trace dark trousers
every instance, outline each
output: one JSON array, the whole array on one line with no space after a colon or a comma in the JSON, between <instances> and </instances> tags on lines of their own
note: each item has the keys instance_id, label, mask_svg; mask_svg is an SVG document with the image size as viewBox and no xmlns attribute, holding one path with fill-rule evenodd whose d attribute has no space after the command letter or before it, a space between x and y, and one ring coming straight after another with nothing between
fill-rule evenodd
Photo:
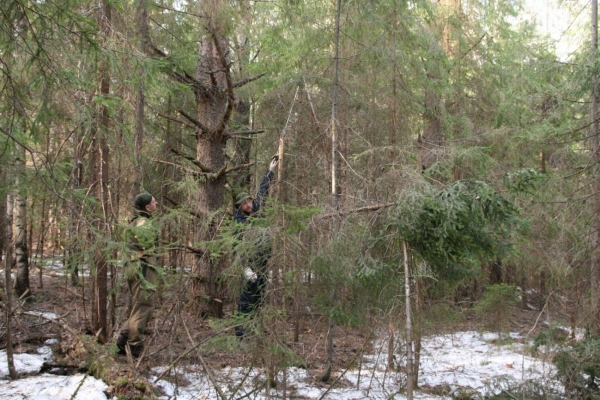
<instances>
[{"instance_id":1,"label":"dark trousers","mask_svg":"<svg viewBox=\"0 0 600 400\"><path fill-rule=\"evenodd\" d=\"M259 308L263 304L266 284L266 279L261 273L254 282L247 282L246 286L241 294L238 304L237 311L242 314L250 314Z\"/></svg>"}]
</instances>

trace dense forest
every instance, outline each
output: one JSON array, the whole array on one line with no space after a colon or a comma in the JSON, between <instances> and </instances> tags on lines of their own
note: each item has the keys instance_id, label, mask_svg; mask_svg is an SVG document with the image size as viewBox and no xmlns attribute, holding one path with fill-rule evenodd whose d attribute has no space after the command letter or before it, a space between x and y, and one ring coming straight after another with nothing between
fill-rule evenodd
<instances>
[{"instance_id":1,"label":"dense forest","mask_svg":"<svg viewBox=\"0 0 600 400\"><path fill-rule=\"evenodd\" d=\"M245 360L273 371L303 362L296 346L311 329L320 329L318 344L323 347L322 380L327 382L337 365L336 344L360 333L362 340L383 335L403 362L409 394L417 383L420 337L473 321L497 331L508 331L516 309L534 311L529 329L567 325L571 339L579 329L588 333L587 355L600 360L600 305L600 173L598 96L600 82L596 3L546 1L533 17L527 3L506 0L320 1L24 0L0 1L0 250L5 271L0 296L3 313L0 342L9 354L22 339L27 310L38 308L50 296L71 315L58 328L86 346L89 364L115 352L114 341L126 314L128 294L123 261L124 237L137 193L148 192L158 201L160 272L162 284L147 356L142 362L200 360L204 356L184 350L192 344L208 357L215 348L235 354L234 328L241 323L235 311L244 276L235 254L253 249L237 249L236 198L245 191L254 196L274 154L280 160L256 229L272 240L265 304L247 324L256 342L255 357ZM551 21L569 23L563 32ZM139 372L140 363L122 364ZM387 363L397 368L393 350ZM168 344L175 334L180 344Z\"/></svg>"}]
</instances>

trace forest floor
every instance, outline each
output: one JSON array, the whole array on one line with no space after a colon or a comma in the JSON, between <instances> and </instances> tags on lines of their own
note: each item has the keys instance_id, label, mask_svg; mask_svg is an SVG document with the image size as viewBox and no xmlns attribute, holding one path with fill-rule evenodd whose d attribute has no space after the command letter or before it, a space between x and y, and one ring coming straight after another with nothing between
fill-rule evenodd
<instances>
[{"instance_id":1,"label":"forest floor","mask_svg":"<svg viewBox=\"0 0 600 400\"><path fill-rule=\"evenodd\" d=\"M376 343L376 338L388 329L386 323L362 328L334 328L333 372L328 383L321 380L327 368L327 318L302 304L299 320L281 322L277 317L263 316L256 319L260 333L240 340L234 334L235 321L231 318L236 303L230 302L224 306L226 315L223 320L202 319L191 303L187 294L188 283L181 277L160 293L158 306L149 327L151 341L141 362L131 364L127 357L115 355L114 337L104 346L97 344L90 329L90 285L84 279L81 287L71 287L60 266L50 266L43 269L43 287L39 285L39 269L31 274L32 300L22 304L13 324L13 340L15 353L35 353L40 346L49 339L58 339L58 344L54 345L55 360L43 367L59 373L86 372L104 380L108 385L107 394L124 398L166 396L157 379L176 387L191 384L188 372L201 365L203 371L233 371L237 368L255 367L259 373L246 376L255 387L267 387L267 374L287 357L286 365L292 364L302 369L313 386L326 389L348 369L360 367L360 359L365 355L374 353L388 344ZM537 323L540 311L515 309L510 331L530 337L543 326ZM115 295L114 319L119 327L127 310L128 291L124 288ZM478 331L478 324L468 318L453 328L459 331ZM403 374L404 360L395 360L396 370ZM441 389L424 384L422 390L436 392ZM208 384L218 388L218 378ZM277 378L279 389L282 385L280 373ZM164 373L168 365L173 367L169 373ZM297 328L298 342L293 341ZM443 334L440 323L440 330L432 333ZM394 354L402 354L398 348Z\"/></svg>"}]
</instances>

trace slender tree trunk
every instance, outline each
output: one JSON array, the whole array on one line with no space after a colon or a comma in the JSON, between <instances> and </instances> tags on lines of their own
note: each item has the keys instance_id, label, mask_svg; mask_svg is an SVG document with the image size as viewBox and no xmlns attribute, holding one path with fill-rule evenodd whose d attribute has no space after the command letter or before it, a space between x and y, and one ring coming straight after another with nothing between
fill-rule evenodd
<instances>
[{"instance_id":1,"label":"slender tree trunk","mask_svg":"<svg viewBox=\"0 0 600 400\"><path fill-rule=\"evenodd\" d=\"M97 231L99 235L109 235L108 211L109 199L108 185L109 167L109 150L107 138L109 127L109 109L104 105L100 107L99 125L94 142L95 155L96 195L100 209L97 215ZM96 269L94 292L94 305L93 310L94 332L98 334L98 338L101 343L106 343L108 336L107 310L108 296L108 266L104 249L99 247L95 250L94 261ZM101 32L105 38L110 34L111 12L111 6L108 0L103 0L100 27ZM103 61L100 64L100 95L105 96L110 95L110 80L107 63Z\"/></svg>"},{"instance_id":2,"label":"slender tree trunk","mask_svg":"<svg viewBox=\"0 0 600 400\"><path fill-rule=\"evenodd\" d=\"M331 163L331 190L334 209L338 209L339 194L338 185L338 151L339 144L338 140L337 123L338 82L339 70L339 39L341 8L341 0L337 0L336 16L335 23L334 56L334 69L333 84L332 103L331 126L331 141L332 139L331 154L332 158ZM329 315L327 337L327 369L321 378L324 382L330 379L333 363L333 345L334 341L333 334L334 323L332 315ZM331 290L332 306L335 295L335 290L332 286Z\"/></svg>"},{"instance_id":3,"label":"slender tree trunk","mask_svg":"<svg viewBox=\"0 0 600 400\"><path fill-rule=\"evenodd\" d=\"M394 321L393 310L391 310L388 319L388 351L387 368L390 372L394 367L394 350L395 346Z\"/></svg>"},{"instance_id":4,"label":"slender tree trunk","mask_svg":"<svg viewBox=\"0 0 600 400\"><path fill-rule=\"evenodd\" d=\"M138 87L136 98L136 117L135 140L134 153L136 169L135 170L133 186L133 194L132 199L136 195L141 192L141 188L143 175L142 160L142 153L144 134L144 109L145 104L144 81L143 79L144 71L140 66L139 71L140 81ZM147 54L147 41L148 35L147 12L147 4L146 0L139 0L137 14L139 41L139 48L142 55Z\"/></svg>"},{"instance_id":5,"label":"slender tree trunk","mask_svg":"<svg viewBox=\"0 0 600 400\"><path fill-rule=\"evenodd\" d=\"M31 294L29 278L29 255L27 241L27 212L26 199L16 189L13 196L14 200L15 236L15 254L16 276L15 289L19 297L29 297ZM24 174L24 149L20 149L16 162L18 174Z\"/></svg>"},{"instance_id":6,"label":"slender tree trunk","mask_svg":"<svg viewBox=\"0 0 600 400\"><path fill-rule=\"evenodd\" d=\"M0 196L0 260L1 260L7 245L7 237L6 235L8 227L7 226L7 195L3 195L5 196ZM0 186L5 187L6 184L4 174L1 170L0 172Z\"/></svg>"},{"instance_id":7,"label":"slender tree trunk","mask_svg":"<svg viewBox=\"0 0 600 400\"><path fill-rule=\"evenodd\" d=\"M78 266L74 257L77 251L77 245L79 229L80 209L77 199L73 193L70 198L68 230L69 239L67 249L68 268L71 279L71 286L79 286ZM84 127L74 130L72 137L72 148L73 153L72 166L70 180L70 189L74 192L82 186L83 180L83 163L81 159L81 150L79 129L84 133Z\"/></svg>"},{"instance_id":8,"label":"slender tree trunk","mask_svg":"<svg viewBox=\"0 0 600 400\"><path fill-rule=\"evenodd\" d=\"M12 284L11 280L12 258L12 242L13 202L12 195L7 195L6 200L6 233L5 266L6 313L6 331L5 336L6 343L7 361L10 379L13 380L17 379L17 375L14 363L13 355L11 322L12 316Z\"/></svg>"},{"instance_id":9,"label":"slender tree trunk","mask_svg":"<svg viewBox=\"0 0 600 400\"><path fill-rule=\"evenodd\" d=\"M422 335L421 326L418 317L420 314L422 301L420 288L419 287L419 280L415 278L415 287L413 292L415 300L414 304L413 325L414 360L413 363L413 390L418 389L418 383L420 366L421 344Z\"/></svg>"},{"instance_id":10,"label":"slender tree trunk","mask_svg":"<svg viewBox=\"0 0 600 400\"><path fill-rule=\"evenodd\" d=\"M399 128L398 126L397 87L397 58L394 54L392 65L392 108L391 106L392 127L389 138L390 143L392 146L396 144L397 132ZM397 41L398 19L398 2L393 2L392 27L392 35L393 39L392 44L394 50L398 46Z\"/></svg>"},{"instance_id":11,"label":"slender tree trunk","mask_svg":"<svg viewBox=\"0 0 600 400\"><path fill-rule=\"evenodd\" d=\"M413 400L414 384L413 345L413 331L411 311L411 296L410 273L408 259L408 255L406 242L403 241L403 251L404 257L403 262L405 277L406 314L406 352L407 362L406 364L407 400Z\"/></svg>"},{"instance_id":12,"label":"slender tree trunk","mask_svg":"<svg viewBox=\"0 0 600 400\"><path fill-rule=\"evenodd\" d=\"M337 0L336 18L335 22L334 57L334 71L333 82L332 105L331 128L332 148L331 181L331 191L335 208L337 209L338 197L339 193L338 188L338 146L339 148L337 125L337 113L339 64L339 39L340 27L341 5L341 0Z\"/></svg>"},{"instance_id":13,"label":"slender tree trunk","mask_svg":"<svg viewBox=\"0 0 600 400\"><path fill-rule=\"evenodd\" d=\"M590 112L591 124L591 152L593 176L592 177L593 181L592 188L594 211L594 221L596 221L593 230L591 241L590 279L591 285L591 301L592 315L591 328L594 333L600 332L599 316L600 288L600 261L599 257L600 252L598 248L600 244L600 220L599 216L600 210L600 175L598 171L600 168L599 139L598 102L600 82L600 78L595 73L592 78L593 84L593 91L591 97L591 108ZM597 0L591 0L592 10L592 29L591 36L592 54L596 56L598 49L598 5Z\"/></svg>"},{"instance_id":14,"label":"slender tree trunk","mask_svg":"<svg viewBox=\"0 0 600 400\"><path fill-rule=\"evenodd\" d=\"M47 215L46 208L46 196L44 196L41 206L41 219L39 229L39 240L37 245L36 254L40 261L44 255L44 251L46 230ZM39 286L41 290L43 287L43 262L39 262Z\"/></svg>"}]
</instances>

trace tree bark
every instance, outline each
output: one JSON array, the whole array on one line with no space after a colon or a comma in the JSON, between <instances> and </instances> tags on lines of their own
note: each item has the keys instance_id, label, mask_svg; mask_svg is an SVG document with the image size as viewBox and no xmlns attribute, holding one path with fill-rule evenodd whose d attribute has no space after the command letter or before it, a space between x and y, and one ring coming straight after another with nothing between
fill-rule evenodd
<instances>
[{"instance_id":1,"label":"tree bark","mask_svg":"<svg viewBox=\"0 0 600 400\"><path fill-rule=\"evenodd\" d=\"M144 116L145 102L144 83L143 79L144 71L140 66L139 71L140 82L139 80L136 98L136 116L135 139L134 151L135 167L134 180L132 190L132 198L136 195L141 192L143 175L142 158L142 153L144 134ZM141 55L147 54L147 41L148 35L147 12L147 4L146 0L139 0L137 14L139 41L139 47Z\"/></svg>"},{"instance_id":2,"label":"tree bark","mask_svg":"<svg viewBox=\"0 0 600 400\"><path fill-rule=\"evenodd\" d=\"M109 150L107 138L109 127L109 111L107 106L101 105L98 126L94 142L95 156L96 196L99 209L97 215L96 229L99 235L109 235L108 211L109 199L108 183L109 169ZM108 290L108 279L106 255L104 249L99 246L95 249L94 260L96 271L94 290L93 319L93 329L101 343L106 343L108 336L107 310ZM108 0L103 0L102 5L102 13L100 23L100 30L103 37L110 35L111 7ZM106 96L110 94L110 79L107 63L103 60L100 64L99 78L100 82L100 96Z\"/></svg>"},{"instance_id":3,"label":"tree bark","mask_svg":"<svg viewBox=\"0 0 600 400\"><path fill-rule=\"evenodd\" d=\"M196 79L203 87L195 89L197 118L203 128L197 127L196 137L197 141L196 156L205 169L204 178L199 181L199 190L196 213L208 219L200 234L200 241L211 241L215 236L223 215L217 211L222 210L226 178L224 174L219 172L224 170L226 166L225 152L226 140L225 128L232 111L234 98L228 60L225 55L229 44L226 39L218 35L216 28L212 27L208 35L203 38L199 45L199 56L196 69ZM223 306L217 280L223 267L221 258L215 259L205 254L198 258L196 268L197 281L195 286L196 298L203 299L200 312L204 316L223 317Z\"/></svg>"},{"instance_id":4,"label":"tree bark","mask_svg":"<svg viewBox=\"0 0 600 400\"><path fill-rule=\"evenodd\" d=\"M403 262L405 277L406 314L406 358L407 356L406 370L407 400L412 400L414 393L414 377L413 352L413 331L411 309L411 297L410 272L409 268L407 247L406 242L403 242L403 253L404 257Z\"/></svg>"},{"instance_id":5,"label":"tree bark","mask_svg":"<svg viewBox=\"0 0 600 400\"><path fill-rule=\"evenodd\" d=\"M13 203L12 195L6 195L6 233L5 266L5 274L6 308L6 343L7 361L10 379L13 380L17 379L17 375L14 363L13 355L11 322L12 316L12 288L11 279L12 257L12 241Z\"/></svg>"},{"instance_id":6,"label":"tree bark","mask_svg":"<svg viewBox=\"0 0 600 400\"><path fill-rule=\"evenodd\" d=\"M600 253L598 249L600 242L600 225L598 215L600 211L600 186L598 170L600 168L599 139L598 103L600 84L600 79L595 73L592 79L593 85L591 97L591 108L590 112L591 124L591 146L592 176L593 182L592 187L594 219L596 222L593 227L593 231L591 235L590 279L591 287L591 302L592 314L591 328L594 333L600 332L599 313L600 309L599 305L600 299ZM592 26L591 38L592 54L596 56L598 49L598 5L597 0L591 0L592 15L591 28Z\"/></svg>"},{"instance_id":7,"label":"tree bark","mask_svg":"<svg viewBox=\"0 0 600 400\"><path fill-rule=\"evenodd\" d=\"M29 275L29 256L27 240L27 210L26 199L15 189L14 197L15 242L15 258L16 274L15 289L19 297L28 297L31 295ZM24 174L24 161L25 153L23 149L19 147L18 156L15 163L18 174Z\"/></svg>"},{"instance_id":8,"label":"tree bark","mask_svg":"<svg viewBox=\"0 0 600 400\"><path fill-rule=\"evenodd\" d=\"M331 126L331 190L333 206L337 212L339 206L338 173L338 149L339 145L338 141L337 122L338 83L339 52L339 39L341 8L341 0L338 0L336 10L334 49L334 69L333 84L332 103ZM327 367L325 372L321 378L322 382L330 379L333 363L333 349L334 343L333 332L335 326L332 315L329 315L328 320L327 343ZM333 308L335 296L335 288L331 286L330 290L332 300L331 305Z\"/></svg>"}]
</instances>

